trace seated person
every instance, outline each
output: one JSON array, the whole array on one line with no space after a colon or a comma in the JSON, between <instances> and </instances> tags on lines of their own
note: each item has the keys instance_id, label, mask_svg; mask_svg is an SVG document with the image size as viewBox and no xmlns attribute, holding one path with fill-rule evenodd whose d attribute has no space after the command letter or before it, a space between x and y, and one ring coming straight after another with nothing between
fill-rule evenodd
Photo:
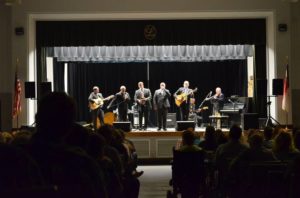
<instances>
[{"instance_id":1,"label":"seated person","mask_svg":"<svg viewBox=\"0 0 300 198\"><path fill-rule=\"evenodd\" d=\"M179 151L184 152L193 152L203 150L200 147L194 144L195 136L194 132L190 130L187 130L182 133L182 145L179 149Z\"/></svg>"}]
</instances>

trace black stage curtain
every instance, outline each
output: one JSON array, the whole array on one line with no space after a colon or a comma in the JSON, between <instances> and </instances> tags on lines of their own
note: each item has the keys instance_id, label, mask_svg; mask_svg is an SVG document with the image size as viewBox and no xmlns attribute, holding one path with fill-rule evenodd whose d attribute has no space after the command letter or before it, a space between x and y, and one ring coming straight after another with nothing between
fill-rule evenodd
<instances>
[{"instance_id":1,"label":"black stage curtain","mask_svg":"<svg viewBox=\"0 0 300 198\"><path fill-rule=\"evenodd\" d=\"M184 80L190 80L190 88L198 87L198 91L195 95L198 107L209 91L214 91L217 86L221 87L224 93L228 97L232 95L246 96L247 92L247 60L229 60L227 61L205 62L190 63L184 62L173 62L149 63L149 87L152 93L159 88L160 82L165 82L172 94L182 85ZM87 103L87 99L94 85L98 85L104 97L118 92L121 85L125 85L132 99L137 88L138 81L144 81L146 87L148 87L147 82L147 63L76 63L69 63L68 70L68 86L69 94L74 97L77 102L78 113L76 117L78 121L86 120L87 122L90 118ZM171 107L170 112L176 112L177 110L172 97L171 99ZM156 123L153 114L151 117L151 123Z\"/></svg>"},{"instance_id":2,"label":"black stage curtain","mask_svg":"<svg viewBox=\"0 0 300 198\"><path fill-rule=\"evenodd\" d=\"M231 44L266 44L265 23L265 19L207 19L205 20L137 20L105 21L37 21L36 25L37 41L37 46L43 47L60 46L87 46L118 45L208 45ZM144 33L146 25L151 25L153 31L147 31L152 36L150 40L146 38Z\"/></svg>"},{"instance_id":3,"label":"black stage curtain","mask_svg":"<svg viewBox=\"0 0 300 198\"><path fill-rule=\"evenodd\" d=\"M64 78L65 70L65 63L63 62L58 62L56 58L53 58L53 66L54 86L54 91L56 91L63 92L65 89Z\"/></svg>"},{"instance_id":4,"label":"black stage curtain","mask_svg":"<svg viewBox=\"0 0 300 198\"><path fill-rule=\"evenodd\" d=\"M145 63L93 63L73 62L68 64L68 91L71 96L75 98L77 105L78 111L76 117L77 121L89 121L90 119L89 111L88 106L88 96L92 91L92 86L99 86L100 90L104 97L114 94L118 92L121 85L125 85L127 88L133 101L134 91L137 87L137 83L140 81L146 82L147 78L147 64Z\"/></svg>"},{"instance_id":5,"label":"black stage curtain","mask_svg":"<svg viewBox=\"0 0 300 198\"><path fill-rule=\"evenodd\" d=\"M209 19L205 20L133 20L129 21L125 20L119 21L37 21L36 25L37 63L37 79L38 83L46 80L44 75L45 61L45 54L43 49L47 47L58 46L74 46L129 45L202 45L251 44L255 45L255 79L266 79L266 23L265 19ZM262 118L266 116L266 97L260 97L260 93L266 93L267 88L259 89L255 87L256 94L254 99L256 110ZM154 29L152 36L155 35L150 40L145 38L144 32L146 25L153 25Z\"/></svg>"}]
</instances>

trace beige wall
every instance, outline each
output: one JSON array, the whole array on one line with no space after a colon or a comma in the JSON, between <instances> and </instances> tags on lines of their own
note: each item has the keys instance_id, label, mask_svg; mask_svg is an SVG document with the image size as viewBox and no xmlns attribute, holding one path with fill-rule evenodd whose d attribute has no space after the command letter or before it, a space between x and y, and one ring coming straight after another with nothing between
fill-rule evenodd
<instances>
[{"instance_id":1,"label":"beige wall","mask_svg":"<svg viewBox=\"0 0 300 198\"><path fill-rule=\"evenodd\" d=\"M274 12L275 20L275 29L270 31L275 31L275 49L273 49L275 53L275 64L277 64L277 77L283 77L284 73L284 64L286 55L290 57L291 43L295 41L291 39L291 33L290 29L284 33L278 32L276 28L278 23L286 23L291 28L291 9L295 14L299 9L299 3L291 3L281 0L228 0L224 1L220 0L170 0L153 0L149 1L143 0L83 0L53 0L49 1L43 0L23 0L21 5L14 5L12 8L11 21L12 19L12 28L23 26L25 29L25 36L16 36L12 34L12 51L11 58L13 66L18 57L22 66L20 69L20 75L24 82L27 77L28 49L28 14L37 13L43 14L50 13L95 13L136 12L140 13L155 12L161 13L168 12L202 12L223 11L228 12L235 11L239 12L250 11L270 11ZM4 66L4 71L9 71L0 74L0 79L13 76L10 66ZM278 115L279 121L283 122L285 117L282 111L278 107ZM300 78L292 78L292 86L300 85ZM21 121L26 123L26 107L21 116ZM299 56L294 56L293 61L299 60ZM12 88L10 83L7 90L12 92ZM291 71L296 70L294 65L292 65ZM23 108L26 103L23 97ZM280 108L280 99L278 99L278 106ZM5 25L1 23L0 30ZM1 45L1 49L1 53L3 50ZM9 82L13 82L12 78Z\"/></svg>"},{"instance_id":2,"label":"beige wall","mask_svg":"<svg viewBox=\"0 0 300 198\"><path fill-rule=\"evenodd\" d=\"M300 55L299 51L300 47L300 36L299 38L300 32L300 3L292 5L291 8L291 39L291 70L291 77L292 95L291 100L292 98L293 114L293 122L296 126L300 127L300 76L299 78L300 72Z\"/></svg>"},{"instance_id":3,"label":"beige wall","mask_svg":"<svg viewBox=\"0 0 300 198\"><path fill-rule=\"evenodd\" d=\"M12 110L11 101L11 89L12 85L11 78L12 80L11 55L11 36L12 32L11 25L11 8L0 5L0 92L1 112L1 116L0 123L2 130L10 130L12 122L11 121L11 108Z\"/></svg>"}]
</instances>

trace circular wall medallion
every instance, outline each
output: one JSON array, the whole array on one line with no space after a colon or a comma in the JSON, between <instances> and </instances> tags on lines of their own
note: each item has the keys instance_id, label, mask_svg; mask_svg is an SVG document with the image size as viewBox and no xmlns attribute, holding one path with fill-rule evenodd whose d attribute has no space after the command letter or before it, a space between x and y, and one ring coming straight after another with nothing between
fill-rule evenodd
<instances>
[{"instance_id":1,"label":"circular wall medallion","mask_svg":"<svg viewBox=\"0 0 300 198\"><path fill-rule=\"evenodd\" d=\"M155 26L153 25L146 25L144 29L144 35L147 40L151 40L155 39L157 34L157 30Z\"/></svg>"}]
</instances>

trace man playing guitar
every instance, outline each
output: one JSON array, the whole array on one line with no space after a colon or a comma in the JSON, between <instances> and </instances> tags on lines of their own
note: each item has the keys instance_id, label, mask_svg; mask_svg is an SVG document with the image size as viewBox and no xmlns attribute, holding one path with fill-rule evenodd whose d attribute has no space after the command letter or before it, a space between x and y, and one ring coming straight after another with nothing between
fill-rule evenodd
<instances>
[{"instance_id":1,"label":"man playing guitar","mask_svg":"<svg viewBox=\"0 0 300 198\"><path fill-rule=\"evenodd\" d=\"M180 110L180 120L186 121L187 119L188 121L190 106L190 98L193 98L194 96L194 92L197 91L197 87L195 90L190 89L189 86L189 81L184 81L183 86L184 87L180 87L174 94L175 99L175 103L179 106Z\"/></svg>"},{"instance_id":2,"label":"man playing guitar","mask_svg":"<svg viewBox=\"0 0 300 198\"><path fill-rule=\"evenodd\" d=\"M99 117L101 127L102 126L104 125L104 113L102 109L101 110L102 105L103 107L104 101L109 100L113 97L114 97L113 95L106 98L104 98L102 94L99 91L99 87L95 86L93 88L93 93L92 91L88 98L89 102L90 111L92 115L93 125L95 131L97 128L97 118Z\"/></svg>"}]
</instances>

